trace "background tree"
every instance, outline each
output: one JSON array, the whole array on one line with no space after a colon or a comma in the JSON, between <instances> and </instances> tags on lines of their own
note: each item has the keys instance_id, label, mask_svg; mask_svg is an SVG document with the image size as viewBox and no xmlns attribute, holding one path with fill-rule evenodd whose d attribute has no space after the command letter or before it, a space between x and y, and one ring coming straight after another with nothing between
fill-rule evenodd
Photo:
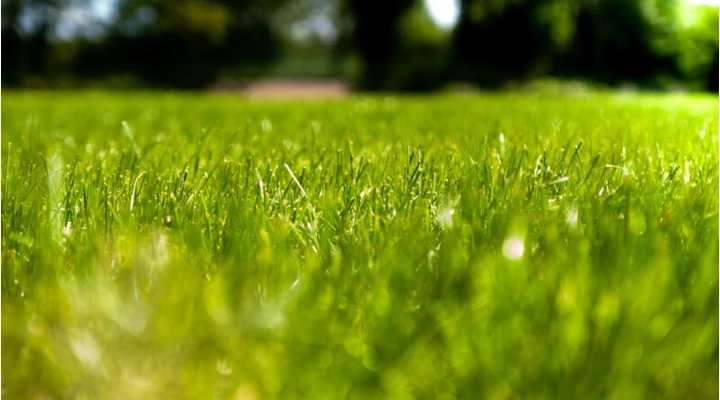
<instances>
[{"instance_id":1,"label":"background tree","mask_svg":"<svg viewBox=\"0 0 720 400\"><path fill-rule=\"evenodd\" d=\"M86 53L86 57L79 64L83 74L92 75L94 71L86 70L100 64L105 64L112 73L128 72L155 86L183 88L200 88L214 82L227 65L240 65L249 68L266 66L276 60L279 54L279 40L272 29L272 16L274 11L283 4L283 0L246 0L242 1L220 0L207 1L187 0L178 1L162 0L126 0L120 4L117 21L105 41Z\"/></svg>"},{"instance_id":2,"label":"background tree","mask_svg":"<svg viewBox=\"0 0 720 400\"><path fill-rule=\"evenodd\" d=\"M288 2L274 16L274 29L281 36L282 42L281 56L276 66L272 67L271 75L289 78L342 78L345 73L345 55L337 45L340 34L339 28L345 24L341 20L348 17L341 14L341 0L294 0Z\"/></svg>"},{"instance_id":3,"label":"background tree","mask_svg":"<svg viewBox=\"0 0 720 400\"><path fill-rule=\"evenodd\" d=\"M684 79L693 89L702 89L714 92L718 92L718 51L720 44L718 39L719 17L717 7L699 7L694 9L694 13L688 16L689 20L681 29L679 42L678 63Z\"/></svg>"},{"instance_id":4,"label":"background tree","mask_svg":"<svg viewBox=\"0 0 720 400\"><path fill-rule=\"evenodd\" d=\"M449 31L439 28L431 18L422 0L113 0L113 17L101 21L90 10L97 3L92 0L2 0L3 86L75 87L96 84L119 87L203 88L223 78L240 79L277 76L298 77L347 77L361 90L430 91L454 80L468 81L484 87L501 87L509 81L526 81L547 76L598 81L613 85L630 81L648 87L667 87L680 82L693 89L712 90L717 87L718 31L718 8L691 6L683 0L460 0L460 18L455 28Z\"/></svg>"},{"instance_id":5,"label":"background tree","mask_svg":"<svg viewBox=\"0 0 720 400\"><path fill-rule=\"evenodd\" d=\"M391 71L391 67L401 43L399 24L400 19L414 4L416 0L345 0L343 4L343 12L349 16L349 26L342 27L346 33L346 46L353 50L360 60L360 69L357 81L359 87L366 90L380 90L388 87Z\"/></svg>"},{"instance_id":6,"label":"background tree","mask_svg":"<svg viewBox=\"0 0 720 400\"><path fill-rule=\"evenodd\" d=\"M440 28L434 23L422 1L415 4L401 16L397 23L399 36L397 48L389 65L390 71L386 85L391 90L420 92L438 89L448 80L450 34Z\"/></svg>"},{"instance_id":7,"label":"background tree","mask_svg":"<svg viewBox=\"0 0 720 400\"><path fill-rule=\"evenodd\" d=\"M2 54L2 79L3 85L19 85L25 83L28 77L46 75L51 73L48 67L50 51L50 38L59 20L58 14L71 1L53 0L2 0Z\"/></svg>"},{"instance_id":8,"label":"background tree","mask_svg":"<svg viewBox=\"0 0 720 400\"><path fill-rule=\"evenodd\" d=\"M574 18L576 11L574 0L461 0L460 18L453 37L453 52L455 63L455 76L460 79L469 80L484 86L497 86L508 80L523 80L549 72L554 59L571 43L574 31Z\"/></svg>"},{"instance_id":9,"label":"background tree","mask_svg":"<svg viewBox=\"0 0 720 400\"><path fill-rule=\"evenodd\" d=\"M622 81L634 81L646 84L661 75L671 76L677 74L676 58L678 39L677 11L680 5L674 0L599 0L578 2L577 14L574 23L574 36L570 50L563 55L557 65L556 72L561 75L587 78L608 83L618 83Z\"/></svg>"}]
</instances>

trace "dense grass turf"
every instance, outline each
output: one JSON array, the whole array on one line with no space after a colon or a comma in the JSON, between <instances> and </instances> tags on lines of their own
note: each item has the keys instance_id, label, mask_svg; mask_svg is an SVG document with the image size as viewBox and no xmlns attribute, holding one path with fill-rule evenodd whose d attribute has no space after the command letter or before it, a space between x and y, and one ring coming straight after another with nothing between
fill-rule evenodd
<instances>
[{"instance_id":1,"label":"dense grass turf","mask_svg":"<svg viewBox=\"0 0 720 400\"><path fill-rule=\"evenodd\" d=\"M11 94L2 97L2 385L7 398L209 398L226 399L359 398L568 399L717 398L718 390L718 125L717 98L599 95L582 99L523 95L417 98L360 98L328 103L254 103L235 98L191 95Z\"/></svg>"}]
</instances>

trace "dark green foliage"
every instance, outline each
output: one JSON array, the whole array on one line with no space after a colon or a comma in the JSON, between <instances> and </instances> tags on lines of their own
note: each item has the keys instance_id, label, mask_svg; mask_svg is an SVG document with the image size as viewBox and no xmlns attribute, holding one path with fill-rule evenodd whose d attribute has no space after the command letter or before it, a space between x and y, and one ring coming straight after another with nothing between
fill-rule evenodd
<instances>
[{"instance_id":1,"label":"dark green foliage","mask_svg":"<svg viewBox=\"0 0 720 400\"><path fill-rule=\"evenodd\" d=\"M86 30L100 32L61 40L54 38L66 12L85 3L70 0L9 0L2 2L3 87L62 87L94 86L200 89L224 79L239 80L283 75L296 78L345 77L359 89L370 91L431 91L456 82L474 83L484 88L500 88L512 83L524 83L547 77L579 79L613 85L633 83L646 88L665 89L681 85L693 90L711 90L717 86L718 7L692 5L680 0L462 0L460 18L453 31L444 31L433 24L422 0L179 0L117 0L117 17L107 22L94 21ZM324 25L324 39L315 41L292 33L297 24L316 27ZM27 15L33 15L34 24L28 28Z\"/></svg>"},{"instance_id":2,"label":"dark green foliage","mask_svg":"<svg viewBox=\"0 0 720 400\"><path fill-rule=\"evenodd\" d=\"M650 87L661 87L672 82L684 82L694 89L712 88L712 69L718 58L713 56L718 49L717 7L693 7L674 0L608 0L586 1L548 0L465 0L463 4L460 22L454 33L455 76L460 79L469 80L485 87L498 87L511 80L523 81L547 75L586 79L615 85L625 82L633 82ZM686 14L701 14L699 20L686 27Z\"/></svg>"},{"instance_id":3,"label":"dark green foliage","mask_svg":"<svg viewBox=\"0 0 720 400\"><path fill-rule=\"evenodd\" d=\"M569 74L588 77L599 81L616 84L623 81L631 81L647 83L661 74L677 74L677 69L674 64L676 52L672 41L676 41L679 21L673 15L680 6L673 0L602 0L595 2L579 2L578 12L572 49L568 52L564 61L558 65L558 69ZM655 11L652 17L649 10Z\"/></svg>"},{"instance_id":4,"label":"dark green foliage","mask_svg":"<svg viewBox=\"0 0 720 400\"><path fill-rule=\"evenodd\" d=\"M679 66L686 79L694 88L717 92L718 68L718 50L720 46L718 39L719 24L717 7L703 7L689 17L696 19L693 24L683 29L679 44Z\"/></svg>"},{"instance_id":5,"label":"dark green foliage","mask_svg":"<svg viewBox=\"0 0 720 400\"><path fill-rule=\"evenodd\" d=\"M384 89L388 87L393 62L398 59L401 40L399 26L399 20L414 4L415 0L344 0L346 11L351 18L350 37L349 41L351 47L358 55L361 61L361 70L358 80L359 87L369 91Z\"/></svg>"},{"instance_id":6,"label":"dark green foliage","mask_svg":"<svg viewBox=\"0 0 720 400\"><path fill-rule=\"evenodd\" d=\"M460 21L454 33L454 52L457 63L456 69L459 78L468 79L483 86L498 86L509 80L521 80L549 73L554 59L564 47L571 42L573 30L574 1L557 0L502 1L484 0L467 0L462 2L462 7Z\"/></svg>"},{"instance_id":7,"label":"dark green foliage","mask_svg":"<svg viewBox=\"0 0 720 400\"><path fill-rule=\"evenodd\" d=\"M273 26L273 15L288 1L282 0L253 0L237 1L215 0L210 2L184 1L126 0L118 2L117 17L101 38L77 38L75 51L69 52L60 44L50 42L50 34L59 20L59 13L72 3L68 1L45 1L53 4L35 32L26 37L19 35L19 13L13 14L3 21L3 46L7 42L9 51L22 50L17 53L20 58L6 57L3 66L9 73L8 85L23 85L22 78L37 77L48 79L47 85L52 85L59 72L91 80L120 75L132 75L148 86L164 88L199 89L216 82L221 71L229 66L248 68L266 67L277 60L281 52L280 39ZM56 71L52 57L72 59L64 65L66 71ZM39 7L24 3L23 8L37 12ZM3 10L12 9L13 2L4 3Z\"/></svg>"}]
</instances>

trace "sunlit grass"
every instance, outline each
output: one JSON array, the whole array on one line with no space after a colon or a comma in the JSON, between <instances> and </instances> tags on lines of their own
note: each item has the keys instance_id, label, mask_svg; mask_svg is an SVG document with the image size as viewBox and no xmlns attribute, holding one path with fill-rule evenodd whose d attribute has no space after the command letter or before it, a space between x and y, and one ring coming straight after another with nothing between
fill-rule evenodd
<instances>
[{"instance_id":1,"label":"sunlit grass","mask_svg":"<svg viewBox=\"0 0 720 400\"><path fill-rule=\"evenodd\" d=\"M329 102L250 102L228 96L137 94L5 94L2 109L2 388L7 398L329 398L529 398L566 399L715 398L718 394L718 125L716 97L602 95L570 98L525 95L413 98L358 98Z\"/></svg>"}]
</instances>

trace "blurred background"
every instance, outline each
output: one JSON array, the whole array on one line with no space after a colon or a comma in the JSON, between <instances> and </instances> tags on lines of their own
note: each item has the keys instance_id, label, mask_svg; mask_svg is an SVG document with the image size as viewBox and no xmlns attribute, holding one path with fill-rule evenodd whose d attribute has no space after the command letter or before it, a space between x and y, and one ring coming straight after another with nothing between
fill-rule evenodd
<instances>
[{"instance_id":1,"label":"blurred background","mask_svg":"<svg viewBox=\"0 0 720 400\"><path fill-rule=\"evenodd\" d=\"M544 80L582 82L591 85L662 90L718 91L718 1L704 0L2 0L2 88L222 89L247 88L248 83L261 81L330 82L338 87L366 91L423 91L515 88Z\"/></svg>"}]
</instances>

